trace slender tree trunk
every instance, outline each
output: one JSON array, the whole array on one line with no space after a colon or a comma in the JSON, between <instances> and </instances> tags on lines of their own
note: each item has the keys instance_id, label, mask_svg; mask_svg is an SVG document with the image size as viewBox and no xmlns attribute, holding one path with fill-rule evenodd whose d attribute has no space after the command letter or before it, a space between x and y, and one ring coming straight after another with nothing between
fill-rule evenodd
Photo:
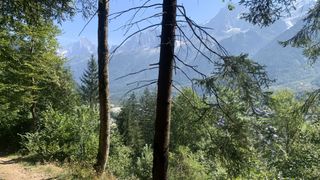
<instances>
[{"instance_id":1,"label":"slender tree trunk","mask_svg":"<svg viewBox=\"0 0 320 180\"><path fill-rule=\"evenodd\" d=\"M36 109L37 103L36 98L36 94L35 90L32 90L31 93L32 97L32 101L33 101L30 108L31 113L32 117L32 125L31 129L34 131L36 131L38 127L38 118ZM34 46L33 42L34 43L33 39L31 39L30 52L31 55L33 55L34 51ZM36 85L34 77L32 77L31 80L31 86L35 86Z\"/></svg>"},{"instance_id":2,"label":"slender tree trunk","mask_svg":"<svg viewBox=\"0 0 320 180\"><path fill-rule=\"evenodd\" d=\"M97 161L95 165L95 169L98 175L101 175L104 171L107 164L109 152L110 140L110 123L109 100L109 73L108 69L109 59L109 53L107 39L108 41L108 24L109 4L109 0L99 0L98 9L98 62L99 84L99 92L100 114L100 126L99 143L99 147L97 157Z\"/></svg>"},{"instance_id":3,"label":"slender tree trunk","mask_svg":"<svg viewBox=\"0 0 320 180\"><path fill-rule=\"evenodd\" d=\"M36 110L36 102L33 102L30 109L32 117L32 125L31 129L34 131L36 131L38 127L38 118Z\"/></svg>"},{"instance_id":4,"label":"slender tree trunk","mask_svg":"<svg viewBox=\"0 0 320 180\"><path fill-rule=\"evenodd\" d=\"M162 29L160 50L159 71L158 81L157 102L156 112L155 131L154 141L153 164L153 180L164 180L168 178L167 172L168 166L170 125L171 105L172 74L173 69L174 53L175 37L176 15L176 10L177 0L163 0L163 6Z\"/></svg>"}]
</instances>

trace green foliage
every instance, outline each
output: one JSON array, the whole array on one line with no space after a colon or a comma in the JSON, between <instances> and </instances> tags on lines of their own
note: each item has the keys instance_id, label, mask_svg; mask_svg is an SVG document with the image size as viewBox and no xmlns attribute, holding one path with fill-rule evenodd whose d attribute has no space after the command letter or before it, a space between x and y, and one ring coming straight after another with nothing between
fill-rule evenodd
<instances>
[{"instance_id":1,"label":"green foliage","mask_svg":"<svg viewBox=\"0 0 320 180\"><path fill-rule=\"evenodd\" d=\"M40 1L36 0L4 0L0 2L0 26L11 24L15 24L13 23L17 21L24 22L30 24L35 24L39 23L39 20L47 20L45 21L57 20L60 22L74 15L76 10L74 5L74 1L70 0L44 0Z\"/></svg>"},{"instance_id":2,"label":"green foliage","mask_svg":"<svg viewBox=\"0 0 320 180\"><path fill-rule=\"evenodd\" d=\"M256 24L263 27L263 26L267 26L273 23L277 20L281 18L283 16L283 12L289 14L291 10L295 8L294 5L295 0L240 0L239 3L240 4L248 8L250 12L247 12L243 13L242 18L254 24Z\"/></svg>"},{"instance_id":3,"label":"green foliage","mask_svg":"<svg viewBox=\"0 0 320 180\"><path fill-rule=\"evenodd\" d=\"M137 99L135 94L131 94L129 98L125 101L124 101L122 105L122 109L120 113L116 118L116 123L119 129L120 134L122 135L124 139L125 145L131 146L138 155L138 150L145 146L147 144L152 144L153 142L154 127L155 111L155 103L156 97L154 92L150 92L147 88L141 97Z\"/></svg>"},{"instance_id":4,"label":"green foliage","mask_svg":"<svg viewBox=\"0 0 320 180\"><path fill-rule=\"evenodd\" d=\"M172 141L170 148L169 175L171 179L264 179L299 178L314 179L319 176L320 137L318 133L320 129L319 121L309 121L309 116L305 116L299 110L303 103L295 97L291 91L281 91L274 94L269 98L268 107L254 106L256 110L252 110L250 103L244 103L240 95L241 91L221 87L219 95L220 105L215 105L215 100L209 96L205 99L201 99L196 93L189 89L185 89L174 99L172 117L172 131L171 135ZM65 113L49 110L45 113L41 130L35 133L29 133L22 137L26 140L24 144L27 150L47 160L71 160L73 178L94 178L91 167L97 148L97 113L88 107L80 107L72 113ZM138 98L132 94L124 103L122 111L116 119L116 124L112 125L111 143L108 170L111 174L120 179L150 179L152 174L152 164L153 154L152 146L147 144L142 134L146 134L148 130L138 117L150 117L153 113L153 108L141 110L142 104L155 102L155 97L145 93ZM319 113L319 108L313 108L309 113L315 114ZM132 128L140 128L133 132ZM141 145L134 145L137 141ZM152 100L145 97L153 97Z\"/></svg>"},{"instance_id":5,"label":"green foliage","mask_svg":"<svg viewBox=\"0 0 320 180\"><path fill-rule=\"evenodd\" d=\"M220 99L221 103L217 106L213 105L210 105L210 109L211 117L215 117L210 121L216 127L210 129L210 133L212 137L210 139L213 146L209 147L208 149L210 156L220 162L221 167L226 168L226 172L229 177L236 177L242 174L246 174L250 168L251 159L253 155L252 152L252 143L250 140L251 129L250 128L250 123L251 119L247 116L247 112L251 105L243 102L240 98L239 91L233 91L226 88L220 89L225 93L220 95Z\"/></svg>"},{"instance_id":6,"label":"green foliage","mask_svg":"<svg viewBox=\"0 0 320 180\"><path fill-rule=\"evenodd\" d=\"M315 90L309 97L302 107L300 109L301 103L296 100L290 92L281 92L272 97L271 105L275 116L263 122L268 125L267 129L272 136L277 138L270 138L266 141L269 143L268 148L262 150L264 154L268 155L267 159L270 159L270 164L267 166L275 166L281 176L281 177L294 178L302 178L313 179L314 175L313 170L315 168L313 160L318 160L317 157L318 152L312 151L311 147L315 148L318 144L304 138L307 134L303 127L309 126L310 130L317 120L318 108L316 108L318 98L319 90ZM310 8L304 19L304 23L302 29L298 33L288 40L280 43L284 46L290 45L295 47L303 48L304 55L308 57L313 64L318 59L320 50L319 43L319 18L320 2L316 1L313 7ZM239 2L250 8L249 9L249 13L245 14L245 19L255 24L259 24L263 26L271 24L280 17L283 10L288 12L292 9L294 1L290 0L286 1L275 1L243 0ZM278 11L271 11L275 6ZM275 16L275 20L271 18Z\"/></svg>"},{"instance_id":7,"label":"green foliage","mask_svg":"<svg viewBox=\"0 0 320 180\"><path fill-rule=\"evenodd\" d=\"M139 120L139 107L138 107L136 98L134 94L132 94L128 100L123 104L123 107L120 113L117 118L117 123L119 130L120 133L124 138L125 145L133 147L134 150L138 150L140 146L141 147L142 147L144 142L143 143L141 132L141 128Z\"/></svg>"},{"instance_id":8,"label":"green foliage","mask_svg":"<svg viewBox=\"0 0 320 180\"><path fill-rule=\"evenodd\" d=\"M92 169L92 164L94 163L98 146L98 125L99 119L97 111L89 107L82 106L74 108L74 111L67 113L56 111L51 108L45 112L41 121L41 129L36 132L22 135L23 141L24 153L33 154L41 160L62 162L69 163L70 167L70 172L68 173L71 179L90 179L95 177L94 171ZM112 174L121 179L135 178L134 173L133 160L132 158L134 154L131 147L124 145L123 139L114 125L112 127L112 131L109 162L108 165L108 169Z\"/></svg>"},{"instance_id":9,"label":"green foliage","mask_svg":"<svg viewBox=\"0 0 320 180\"><path fill-rule=\"evenodd\" d=\"M228 178L234 178L247 175L254 164L252 160L254 156L252 152L253 146L252 136L253 130L250 126L255 117L251 115L256 113L256 107L259 107L265 100L267 94L263 92L263 87L268 87L271 82L263 66L260 65L250 60L247 55L225 57L222 62L217 64L217 70L213 72L212 76L197 82L204 90L208 100L205 100L207 107L204 107L208 120L203 128L207 129L208 134L206 151L213 162L218 162L220 167L225 169L226 174Z\"/></svg>"},{"instance_id":10,"label":"green foliage","mask_svg":"<svg viewBox=\"0 0 320 180\"><path fill-rule=\"evenodd\" d=\"M320 23L319 19L320 3L319 1L315 1L315 5L311 8L309 10L304 19L303 18L304 23L303 27L291 38L280 43L284 46L292 45L290 46L296 47L303 48L304 55L310 59L314 63L320 55L320 46L319 37ZM247 7L250 11L243 14L242 18L254 24L257 24L261 26L268 26L276 21L282 17L284 13L290 15L290 11L295 10L295 0L241 0L239 3Z\"/></svg>"},{"instance_id":11,"label":"green foliage","mask_svg":"<svg viewBox=\"0 0 320 180\"><path fill-rule=\"evenodd\" d=\"M143 179L151 179L152 155L152 150L150 146L153 142L154 124L153 122L155 117L155 103L156 97L154 92L150 92L147 88L138 99L135 94L131 94L129 98L122 103L122 107L121 111L117 117L115 118L118 129L124 143L122 150L127 148L132 151L124 159L130 160L128 166L121 165L127 170L118 172L116 175L121 175L118 177L127 177ZM123 158L119 158L115 160L119 165L119 159ZM128 176L124 176L125 173Z\"/></svg>"},{"instance_id":12,"label":"green foliage","mask_svg":"<svg viewBox=\"0 0 320 180\"><path fill-rule=\"evenodd\" d=\"M24 138L23 145L28 153L35 154L46 160L57 160L62 161L66 160L73 161L77 161L92 162L95 158L98 142L97 133L98 121L98 117L97 113L85 107L79 107L69 114L58 112L52 109L46 111L43 116L41 129L39 131L32 133L27 133L21 136Z\"/></svg>"},{"instance_id":13,"label":"green foliage","mask_svg":"<svg viewBox=\"0 0 320 180\"><path fill-rule=\"evenodd\" d=\"M150 145L145 145L142 150L141 154L142 155L138 157L136 163L136 167L135 172L138 178L139 177L141 179L152 179L152 171L153 155L153 151Z\"/></svg>"},{"instance_id":14,"label":"green foliage","mask_svg":"<svg viewBox=\"0 0 320 180\"><path fill-rule=\"evenodd\" d=\"M252 106L256 102L264 98L265 94L263 91L263 88L268 88L272 82L269 78L267 72L265 71L265 67L249 59L247 54L242 54L238 56L233 56L225 57L221 63L217 63L216 70L211 74L213 75L202 80L197 81L198 85L204 88L206 94L215 98L218 103L222 103L219 96L223 96L225 88L228 90L236 91L241 99L241 102L250 104Z\"/></svg>"},{"instance_id":15,"label":"green foliage","mask_svg":"<svg viewBox=\"0 0 320 180\"><path fill-rule=\"evenodd\" d=\"M317 163L319 160L319 151L315 150L319 148L319 143L313 142L310 138L310 132L315 129L318 129L317 124L305 120L299 109L302 103L297 100L291 92L287 91L281 91L273 95L270 104L271 107L274 111L274 116L268 124L270 131L272 128L272 136L275 137L273 141L268 141L268 143L264 145L265 149L260 153L264 154L265 158L269 159L268 166L276 168L278 174L286 178L305 178L309 177L311 179L315 177L317 173L313 170L319 168Z\"/></svg>"},{"instance_id":16,"label":"green foliage","mask_svg":"<svg viewBox=\"0 0 320 180\"><path fill-rule=\"evenodd\" d=\"M147 144L153 144L154 128L154 122L156 114L156 95L155 91L149 90L150 89L145 89L142 95L139 100L139 115L140 123L139 123L143 130L142 133L142 137L144 141L143 147L144 146Z\"/></svg>"},{"instance_id":17,"label":"green foliage","mask_svg":"<svg viewBox=\"0 0 320 180\"><path fill-rule=\"evenodd\" d=\"M94 107L98 102L99 93L98 76L98 66L96 61L93 54L88 62L87 69L81 78L80 94L81 94L82 99L92 107Z\"/></svg>"},{"instance_id":18,"label":"green foliage","mask_svg":"<svg viewBox=\"0 0 320 180\"><path fill-rule=\"evenodd\" d=\"M202 152L198 152L194 153L187 147L181 146L177 148L177 152L173 154L171 154L169 172L170 170L170 179L188 180L199 179L212 179L213 174L211 174L210 167L204 158L204 156Z\"/></svg>"},{"instance_id":19,"label":"green foliage","mask_svg":"<svg viewBox=\"0 0 320 180\"><path fill-rule=\"evenodd\" d=\"M312 62L313 63L317 60L320 55L320 40L318 35L320 31L320 13L319 15L320 7L320 2L316 1L314 6L309 10L305 18L304 19L304 25L300 31L294 36L288 40L281 43L285 46L290 45L294 47L304 48L303 49L304 55L309 58Z\"/></svg>"},{"instance_id":20,"label":"green foliage","mask_svg":"<svg viewBox=\"0 0 320 180\"><path fill-rule=\"evenodd\" d=\"M39 120L41 113L51 106L55 109L67 112L77 103L77 98L71 74L64 66L65 60L56 54L58 47L55 37L59 31L55 25L44 21L36 26L30 26L20 22L15 22L14 29L10 29L4 26L0 27L1 44L0 49L0 111L0 129L6 129L0 132L0 137L1 141L14 142L10 147L17 147L19 140L17 133L21 134L39 128ZM9 146L9 144L4 143L4 146Z\"/></svg>"},{"instance_id":21,"label":"green foliage","mask_svg":"<svg viewBox=\"0 0 320 180\"><path fill-rule=\"evenodd\" d=\"M133 177L132 174L132 157L133 153L132 148L129 147L124 145L123 140L121 136L116 128L113 128L112 131L110 149L110 155L108 167L109 171L110 171L117 177L121 179L127 179L125 178Z\"/></svg>"},{"instance_id":22,"label":"green foliage","mask_svg":"<svg viewBox=\"0 0 320 180\"><path fill-rule=\"evenodd\" d=\"M174 152L179 146L188 146L190 149L195 150L201 149L205 143L203 140L207 133L205 129L203 128L203 124L206 123L206 116L202 117L203 110L206 106L204 102L197 96L197 94L190 89L182 89L181 94L176 97L173 102L172 112L171 131L171 135L170 146Z\"/></svg>"}]
</instances>

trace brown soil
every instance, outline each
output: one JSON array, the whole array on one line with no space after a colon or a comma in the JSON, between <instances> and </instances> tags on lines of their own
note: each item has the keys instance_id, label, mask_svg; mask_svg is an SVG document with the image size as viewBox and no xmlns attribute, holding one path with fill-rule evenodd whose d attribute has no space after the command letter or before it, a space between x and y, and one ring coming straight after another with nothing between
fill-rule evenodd
<instances>
[{"instance_id":1,"label":"brown soil","mask_svg":"<svg viewBox=\"0 0 320 180\"><path fill-rule=\"evenodd\" d=\"M8 157L0 157L0 180L42 180L57 179L60 174L62 173L62 169L58 167L51 164L41 165L29 165L23 162L19 157L10 156Z\"/></svg>"}]
</instances>

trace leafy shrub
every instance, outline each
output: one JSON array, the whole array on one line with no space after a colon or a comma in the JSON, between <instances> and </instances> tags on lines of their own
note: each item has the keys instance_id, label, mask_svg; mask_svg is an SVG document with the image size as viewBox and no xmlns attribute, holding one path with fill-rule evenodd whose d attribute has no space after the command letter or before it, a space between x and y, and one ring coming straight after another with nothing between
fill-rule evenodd
<instances>
[{"instance_id":1,"label":"leafy shrub","mask_svg":"<svg viewBox=\"0 0 320 180\"><path fill-rule=\"evenodd\" d=\"M128 179L129 177L133 180L132 169L132 158L133 150L129 147L124 145L122 138L119 133L116 127L112 127L112 131L110 149L110 155L108 165L108 169L117 177L121 179Z\"/></svg>"},{"instance_id":2,"label":"leafy shrub","mask_svg":"<svg viewBox=\"0 0 320 180\"><path fill-rule=\"evenodd\" d=\"M204 158L203 153L199 152L195 153L191 152L189 148L184 146L180 146L175 154L171 154L170 169L169 167L170 175L170 179L185 180L204 179L202 180L208 179L212 179L212 175L210 175L210 169L208 165L208 164Z\"/></svg>"},{"instance_id":3,"label":"leafy shrub","mask_svg":"<svg viewBox=\"0 0 320 180\"><path fill-rule=\"evenodd\" d=\"M86 107L78 107L71 113L66 114L53 110L52 108L46 111L43 115L43 119L41 120L42 126L40 130L34 133L27 133L21 136L24 140L22 144L27 152L39 155L43 160L57 160L62 161L66 160L73 161L91 161L95 159L98 143L97 131L98 125L98 116L96 112Z\"/></svg>"}]
</instances>

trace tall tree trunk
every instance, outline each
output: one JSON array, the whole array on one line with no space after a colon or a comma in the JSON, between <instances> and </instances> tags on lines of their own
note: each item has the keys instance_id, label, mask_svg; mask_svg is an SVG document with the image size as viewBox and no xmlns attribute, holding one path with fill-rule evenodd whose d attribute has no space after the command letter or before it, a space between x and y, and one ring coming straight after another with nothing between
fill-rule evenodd
<instances>
[{"instance_id":1,"label":"tall tree trunk","mask_svg":"<svg viewBox=\"0 0 320 180\"><path fill-rule=\"evenodd\" d=\"M107 164L109 152L110 140L110 123L109 100L109 73L108 69L109 59L109 53L107 39L108 41L108 24L109 4L109 0L99 0L98 9L98 62L99 84L99 92L100 114L100 126L99 143L99 147L97 157L97 161L95 165L95 169L98 175L101 175L104 171Z\"/></svg>"},{"instance_id":2,"label":"tall tree trunk","mask_svg":"<svg viewBox=\"0 0 320 180\"><path fill-rule=\"evenodd\" d=\"M174 55L175 37L176 15L176 10L177 0L163 0L163 10L162 25L161 42L160 49L159 72L158 79L157 102L156 112L155 131L154 141L153 164L153 179L158 180L162 180L167 179L168 159L169 152L170 126L171 104L172 75L173 67Z\"/></svg>"}]
</instances>

